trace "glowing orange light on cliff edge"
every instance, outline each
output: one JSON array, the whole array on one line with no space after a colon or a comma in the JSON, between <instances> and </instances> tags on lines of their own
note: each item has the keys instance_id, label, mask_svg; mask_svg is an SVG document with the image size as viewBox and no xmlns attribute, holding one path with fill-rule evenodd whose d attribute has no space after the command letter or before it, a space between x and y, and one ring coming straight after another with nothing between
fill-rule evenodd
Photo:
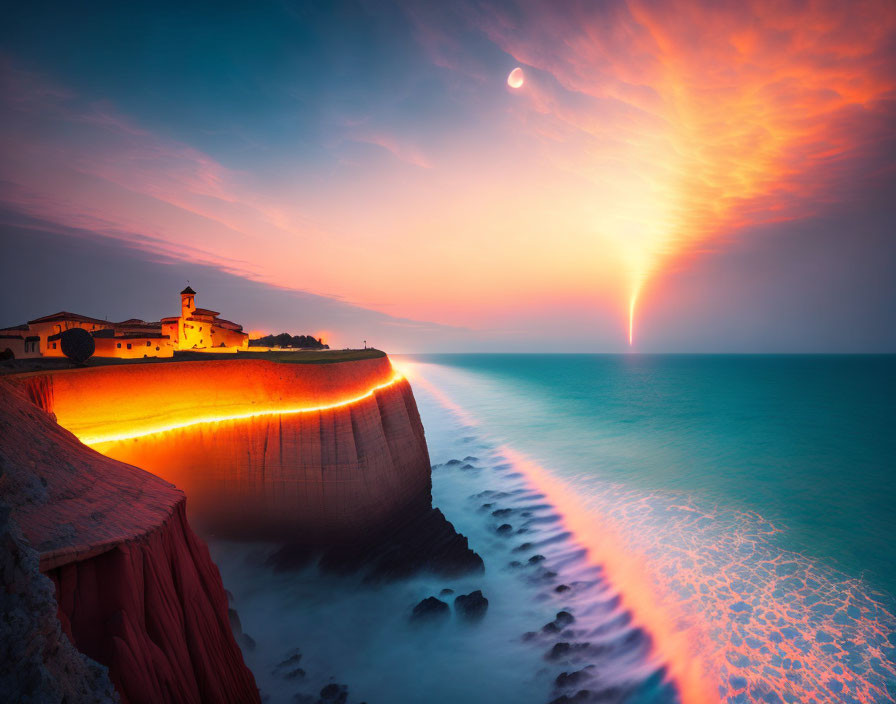
<instances>
[{"instance_id":1,"label":"glowing orange light on cliff edge","mask_svg":"<svg viewBox=\"0 0 896 704\"><path fill-rule=\"evenodd\" d=\"M112 433L107 435L87 436L78 436L84 444L95 447L99 445L132 439L204 424L246 419L266 416L289 415L325 411L354 404L371 397L377 392L391 386L405 378L397 372L389 381L375 386L359 396L328 404L308 407L270 409L223 415L208 415L196 417L188 420L168 423L162 422L154 426L144 427L131 431Z\"/></svg>"}]
</instances>

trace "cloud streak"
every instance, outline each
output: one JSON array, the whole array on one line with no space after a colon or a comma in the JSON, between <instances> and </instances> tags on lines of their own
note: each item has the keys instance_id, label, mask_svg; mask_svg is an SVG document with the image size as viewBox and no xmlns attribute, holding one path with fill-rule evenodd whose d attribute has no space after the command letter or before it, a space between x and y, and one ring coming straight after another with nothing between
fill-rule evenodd
<instances>
[{"instance_id":1,"label":"cloud streak","mask_svg":"<svg viewBox=\"0 0 896 704\"><path fill-rule=\"evenodd\" d=\"M551 160L593 184L592 196L602 211L595 228L617 249L628 271L629 301L632 311L643 287L669 260L705 248L747 226L807 217L830 203L856 195L851 186L896 118L894 87L896 7L891 2L725 3L680 2L656 3L636 1L611 4L567 2L544 5L524 3L506 8L469 6L467 15L505 52L537 71L522 92L528 99L527 125Z\"/></svg>"}]
</instances>

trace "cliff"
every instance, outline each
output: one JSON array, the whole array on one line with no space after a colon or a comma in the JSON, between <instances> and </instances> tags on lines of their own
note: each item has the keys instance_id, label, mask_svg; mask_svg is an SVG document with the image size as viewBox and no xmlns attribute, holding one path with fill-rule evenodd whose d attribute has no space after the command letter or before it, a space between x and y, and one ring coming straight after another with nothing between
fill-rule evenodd
<instances>
[{"instance_id":1,"label":"cliff","mask_svg":"<svg viewBox=\"0 0 896 704\"><path fill-rule=\"evenodd\" d=\"M253 677L245 665L229 626L226 594L205 545L193 533L186 521L184 494L170 484L142 470L106 457L87 447L7 383L0 380L0 495L11 505L11 516L38 555L40 569L55 585L59 625L80 652L108 668L109 676L123 702L251 702L259 700ZM26 601L39 594L40 580L11 584L4 572L6 592ZM103 679L92 678L100 702ZM51 664L53 653L45 653L44 661Z\"/></svg>"},{"instance_id":2,"label":"cliff","mask_svg":"<svg viewBox=\"0 0 896 704\"><path fill-rule=\"evenodd\" d=\"M10 515L10 506L0 501L0 583L4 588L0 590L0 664L0 690L7 701L19 704L46 704L50 702L92 702L105 704L119 701L105 668L76 650L63 631L57 616L58 607L54 595L54 584L38 570L38 554L27 544Z\"/></svg>"},{"instance_id":3,"label":"cliff","mask_svg":"<svg viewBox=\"0 0 896 704\"><path fill-rule=\"evenodd\" d=\"M292 538L308 544L347 543L414 519L431 507L430 463L422 424L409 383L396 375L387 357L331 364L292 364L250 359L102 367L27 375L17 380L42 407L56 415L58 422L107 456L136 465L179 486L187 495L190 521L203 531L234 537Z\"/></svg>"}]
</instances>

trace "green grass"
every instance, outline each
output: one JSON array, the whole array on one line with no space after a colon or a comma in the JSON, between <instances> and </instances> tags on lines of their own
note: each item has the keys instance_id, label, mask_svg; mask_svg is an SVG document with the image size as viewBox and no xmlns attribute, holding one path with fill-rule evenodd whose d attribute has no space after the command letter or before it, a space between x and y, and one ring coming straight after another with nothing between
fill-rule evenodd
<instances>
[{"instance_id":1,"label":"green grass","mask_svg":"<svg viewBox=\"0 0 896 704\"><path fill-rule=\"evenodd\" d=\"M262 359L284 363L295 363L320 364L378 358L387 356L385 352L374 348L350 350L285 350L266 352L253 352L250 348L247 352L240 351L235 356L223 355L228 359ZM184 355L198 354L202 360L222 356L188 352Z\"/></svg>"},{"instance_id":2,"label":"green grass","mask_svg":"<svg viewBox=\"0 0 896 704\"><path fill-rule=\"evenodd\" d=\"M127 359L92 357L82 366L91 367L128 364L152 364L175 363L185 361L234 361L244 359L261 359L279 363L300 364L322 364L354 361L384 357L387 353L373 348L350 350L284 350L267 352L250 350L231 354L220 354L189 351L177 352L173 358L155 358ZM52 370L72 369L78 367L65 358L35 358L0 362L0 375Z\"/></svg>"}]
</instances>

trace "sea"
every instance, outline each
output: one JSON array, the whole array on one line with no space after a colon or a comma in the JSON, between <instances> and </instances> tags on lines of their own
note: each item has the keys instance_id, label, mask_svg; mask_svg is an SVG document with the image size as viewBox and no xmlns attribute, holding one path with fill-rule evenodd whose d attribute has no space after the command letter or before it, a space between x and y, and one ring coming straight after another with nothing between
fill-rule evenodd
<instances>
[{"instance_id":1,"label":"sea","mask_svg":"<svg viewBox=\"0 0 896 704\"><path fill-rule=\"evenodd\" d=\"M447 580L425 575L375 586L354 577L322 575L313 568L282 574L265 567L266 546L209 541L253 649L243 651L268 702L317 702L322 688L333 683L349 702L417 703L556 702L896 702L896 356L463 354L395 356L392 363L412 382L433 462L433 501L485 560L485 573ZM447 601L476 589L490 601L482 621L464 621L457 612L437 623L416 624L409 617L414 604L431 595Z\"/></svg>"}]
</instances>

